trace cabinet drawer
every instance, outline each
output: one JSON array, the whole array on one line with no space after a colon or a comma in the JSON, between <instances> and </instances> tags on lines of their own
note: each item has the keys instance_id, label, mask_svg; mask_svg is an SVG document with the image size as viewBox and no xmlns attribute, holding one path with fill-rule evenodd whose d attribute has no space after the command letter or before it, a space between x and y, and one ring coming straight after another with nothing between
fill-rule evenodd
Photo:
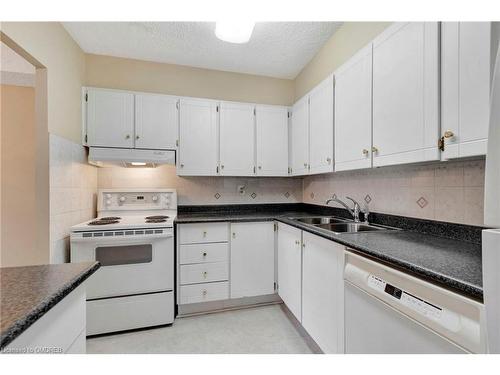
<instances>
[{"instance_id":1,"label":"cabinet drawer","mask_svg":"<svg viewBox=\"0 0 500 375\"><path fill-rule=\"evenodd\" d=\"M220 281L224 281L228 280L228 262L218 262L214 263L197 264L187 265L182 265L180 268L180 279L181 285L188 284L203 283L207 282Z\"/></svg>"},{"instance_id":2,"label":"cabinet drawer","mask_svg":"<svg viewBox=\"0 0 500 375\"><path fill-rule=\"evenodd\" d=\"M180 303L185 304L211 301L229 299L229 282L217 282L215 283L189 285L181 286L180 291Z\"/></svg>"},{"instance_id":3,"label":"cabinet drawer","mask_svg":"<svg viewBox=\"0 0 500 375\"><path fill-rule=\"evenodd\" d=\"M209 243L205 244L194 244L180 245L179 256L180 264L207 263L212 262L222 262L228 260L228 243Z\"/></svg>"},{"instance_id":4,"label":"cabinet drawer","mask_svg":"<svg viewBox=\"0 0 500 375\"><path fill-rule=\"evenodd\" d=\"M180 243L183 244L201 243L220 242L228 242L228 231L229 233L228 223L216 223L200 224L196 224L185 224L179 225L179 229Z\"/></svg>"}]
</instances>

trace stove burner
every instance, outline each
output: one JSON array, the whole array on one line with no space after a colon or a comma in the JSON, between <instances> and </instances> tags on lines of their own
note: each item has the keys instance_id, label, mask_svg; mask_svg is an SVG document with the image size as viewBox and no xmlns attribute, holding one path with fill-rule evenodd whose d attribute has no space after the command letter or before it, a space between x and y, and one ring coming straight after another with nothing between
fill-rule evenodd
<instances>
[{"instance_id":1,"label":"stove burner","mask_svg":"<svg viewBox=\"0 0 500 375\"><path fill-rule=\"evenodd\" d=\"M155 220L168 219L169 217L170 216L162 215L158 215L156 216L148 216L144 218L147 220Z\"/></svg>"},{"instance_id":2,"label":"stove burner","mask_svg":"<svg viewBox=\"0 0 500 375\"><path fill-rule=\"evenodd\" d=\"M160 223L165 222L168 220L164 219L148 219L147 218L146 223Z\"/></svg>"},{"instance_id":3,"label":"stove burner","mask_svg":"<svg viewBox=\"0 0 500 375\"><path fill-rule=\"evenodd\" d=\"M88 225L100 225L115 224L120 222L117 220L96 220L89 222Z\"/></svg>"},{"instance_id":4,"label":"stove burner","mask_svg":"<svg viewBox=\"0 0 500 375\"><path fill-rule=\"evenodd\" d=\"M122 219L120 218L122 217L117 217L112 216L108 217L103 217L98 219L98 220L103 221L108 221L112 220L113 221Z\"/></svg>"}]
</instances>

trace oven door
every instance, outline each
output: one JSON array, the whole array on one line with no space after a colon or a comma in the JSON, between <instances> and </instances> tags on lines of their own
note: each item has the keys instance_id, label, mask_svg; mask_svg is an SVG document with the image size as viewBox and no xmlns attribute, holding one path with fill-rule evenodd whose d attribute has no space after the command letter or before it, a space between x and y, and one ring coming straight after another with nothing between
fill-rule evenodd
<instances>
[{"instance_id":1,"label":"oven door","mask_svg":"<svg viewBox=\"0 0 500 375\"><path fill-rule=\"evenodd\" d=\"M172 229L165 229L163 235L138 235L124 236L120 238L103 236L88 238L84 238L80 232L71 235L71 262L100 261L101 267L87 282L87 300L93 299L111 297L135 295L154 292L172 291L174 282L174 247Z\"/></svg>"}]
</instances>

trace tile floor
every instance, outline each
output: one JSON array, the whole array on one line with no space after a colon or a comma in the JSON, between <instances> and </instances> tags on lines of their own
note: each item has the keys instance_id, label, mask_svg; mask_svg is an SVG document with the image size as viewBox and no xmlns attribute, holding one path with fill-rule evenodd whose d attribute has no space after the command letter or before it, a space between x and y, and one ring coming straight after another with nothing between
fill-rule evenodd
<instances>
[{"instance_id":1,"label":"tile floor","mask_svg":"<svg viewBox=\"0 0 500 375\"><path fill-rule=\"evenodd\" d=\"M211 353L300 354L309 354L318 352L316 345L299 326L283 305L271 305L182 318L177 319L171 327L163 327L91 338L87 340L87 354L111 353Z\"/></svg>"}]
</instances>

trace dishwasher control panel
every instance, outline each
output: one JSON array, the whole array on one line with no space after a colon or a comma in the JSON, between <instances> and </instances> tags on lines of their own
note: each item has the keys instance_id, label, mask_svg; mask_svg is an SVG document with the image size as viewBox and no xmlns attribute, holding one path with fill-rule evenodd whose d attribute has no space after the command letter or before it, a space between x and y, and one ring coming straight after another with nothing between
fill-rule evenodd
<instances>
[{"instance_id":1,"label":"dishwasher control panel","mask_svg":"<svg viewBox=\"0 0 500 375\"><path fill-rule=\"evenodd\" d=\"M387 294L396 299L403 305L429 318L436 320L440 320L443 312L443 309L431 303L413 295L388 283L382 279L374 275L370 275L368 279L368 285L374 289Z\"/></svg>"}]
</instances>

